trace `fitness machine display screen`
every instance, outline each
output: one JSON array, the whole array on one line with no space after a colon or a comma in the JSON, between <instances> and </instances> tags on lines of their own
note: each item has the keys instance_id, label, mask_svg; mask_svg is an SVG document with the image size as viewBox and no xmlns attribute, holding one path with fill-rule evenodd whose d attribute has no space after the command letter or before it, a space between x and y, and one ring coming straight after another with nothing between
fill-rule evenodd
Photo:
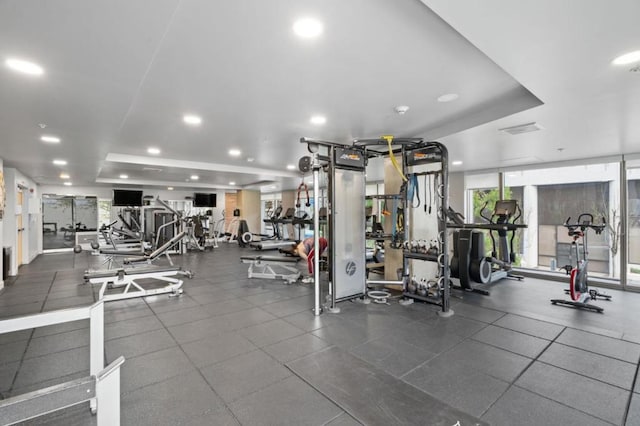
<instances>
[{"instance_id":1,"label":"fitness machine display screen","mask_svg":"<svg viewBox=\"0 0 640 426\"><path fill-rule=\"evenodd\" d=\"M498 200L495 205L494 214L498 215L502 215L511 216L515 213L517 202L516 200Z\"/></svg>"},{"instance_id":2,"label":"fitness machine display screen","mask_svg":"<svg viewBox=\"0 0 640 426\"><path fill-rule=\"evenodd\" d=\"M196 207L216 207L217 198L217 194L194 193L194 197L193 206Z\"/></svg>"},{"instance_id":3,"label":"fitness machine display screen","mask_svg":"<svg viewBox=\"0 0 640 426\"><path fill-rule=\"evenodd\" d=\"M112 205L115 206L134 207L143 205L143 191L133 190L123 190L113 189L113 198Z\"/></svg>"}]
</instances>

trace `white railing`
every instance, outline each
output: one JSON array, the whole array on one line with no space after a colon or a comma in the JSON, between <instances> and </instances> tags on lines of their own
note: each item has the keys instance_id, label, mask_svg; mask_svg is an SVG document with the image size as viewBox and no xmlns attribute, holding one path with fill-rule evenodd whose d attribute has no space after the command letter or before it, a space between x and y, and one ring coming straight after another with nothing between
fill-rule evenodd
<instances>
[{"instance_id":1,"label":"white railing","mask_svg":"<svg viewBox=\"0 0 640 426\"><path fill-rule=\"evenodd\" d=\"M0 334L86 319L90 319L90 376L13 397L0 401L0 420L3 425L10 425L46 414L84 402L89 401L92 414L97 414L97 422L99 426L116 426L120 424L120 367L124 361L124 357L120 357L104 368L104 303L100 301L91 306L60 310L24 316L0 321Z\"/></svg>"}]
</instances>

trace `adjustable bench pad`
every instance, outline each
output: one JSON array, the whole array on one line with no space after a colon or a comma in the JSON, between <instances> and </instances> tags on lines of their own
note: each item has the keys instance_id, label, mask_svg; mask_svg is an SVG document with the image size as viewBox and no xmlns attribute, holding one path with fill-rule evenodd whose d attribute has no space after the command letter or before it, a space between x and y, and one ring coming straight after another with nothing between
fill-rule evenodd
<instances>
[{"instance_id":1,"label":"adjustable bench pad","mask_svg":"<svg viewBox=\"0 0 640 426\"><path fill-rule=\"evenodd\" d=\"M84 276L85 280L100 278L105 278L116 277L120 275L136 275L152 273L163 273L178 272L182 269L179 267L153 267L151 268L135 268L123 269L123 268L108 270L103 270L87 271Z\"/></svg>"},{"instance_id":2,"label":"adjustable bench pad","mask_svg":"<svg viewBox=\"0 0 640 426\"><path fill-rule=\"evenodd\" d=\"M301 258L284 257L270 256L242 256L241 259L242 263L251 263L258 262L267 263L297 263Z\"/></svg>"},{"instance_id":3,"label":"adjustable bench pad","mask_svg":"<svg viewBox=\"0 0 640 426\"><path fill-rule=\"evenodd\" d=\"M100 249L100 254L110 255L129 256L139 256L143 254L140 250L122 250L104 249Z\"/></svg>"}]
</instances>

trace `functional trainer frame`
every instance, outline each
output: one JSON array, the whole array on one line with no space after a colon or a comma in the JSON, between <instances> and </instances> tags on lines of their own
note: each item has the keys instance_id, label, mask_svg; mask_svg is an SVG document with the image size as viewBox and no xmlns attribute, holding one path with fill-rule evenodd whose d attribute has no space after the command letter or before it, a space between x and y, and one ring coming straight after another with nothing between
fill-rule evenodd
<instances>
[{"instance_id":1,"label":"functional trainer frame","mask_svg":"<svg viewBox=\"0 0 640 426\"><path fill-rule=\"evenodd\" d=\"M330 306L326 308L331 312L339 312L336 302L360 297L366 294L365 224L364 215L365 179L366 157L364 149L355 146L301 137L300 142L306 144L311 156L301 158L299 165L302 172L313 171L313 208L314 252L319 253L320 222L319 171L326 166L328 179L328 206L330 273L330 284L329 288ZM320 256L314 256L314 267L315 297L314 314L319 316L322 311L320 300Z\"/></svg>"},{"instance_id":2,"label":"functional trainer frame","mask_svg":"<svg viewBox=\"0 0 640 426\"><path fill-rule=\"evenodd\" d=\"M410 166L431 163L441 163L441 185L439 190L438 233L439 255L432 259L421 259L437 261L440 290L437 299L425 298L421 300L442 306L441 315L446 316L453 314L449 307L449 279L446 213L448 209L448 152L445 146L438 142L426 142L419 138L395 139L391 136L369 140L357 140L350 145L301 137L300 143L306 143L311 156L300 158L299 167L302 172L313 171L314 206L313 225L315 237L320 235L319 207L319 171L326 167L329 180L328 184L330 276L329 296L331 305L327 308L330 312L339 312L335 302L367 295L367 286L388 285L402 285L405 297L414 297L406 290L409 279L409 256L403 256L402 280L397 281L378 281L366 279L366 268L365 249L366 243L365 202L365 170L369 158L402 155L402 170ZM314 314L319 316L322 311L320 301L319 255L314 260L315 297ZM404 229L408 228L408 216L403 217ZM318 238L315 238L315 251L319 251ZM389 151L380 148L389 146Z\"/></svg>"}]
</instances>

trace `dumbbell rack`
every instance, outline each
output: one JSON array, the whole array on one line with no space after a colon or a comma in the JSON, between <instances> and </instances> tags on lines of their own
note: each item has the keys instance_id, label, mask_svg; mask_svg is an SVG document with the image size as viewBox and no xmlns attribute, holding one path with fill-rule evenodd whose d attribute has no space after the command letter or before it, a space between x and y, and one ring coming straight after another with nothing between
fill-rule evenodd
<instances>
[{"instance_id":1,"label":"dumbbell rack","mask_svg":"<svg viewBox=\"0 0 640 426\"><path fill-rule=\"evenodd\" d=\"M413 173L414 176L434 175L438 177L440 183L435 195L436 203L437 231L437 242L438 254L414 252L410 250L403 250L403 297L402 304L410 304L413 299L441 306L440 316L449 316L454 314L449 305L450 292L449 279L449 260L447 218L446 212L448 208L448 152L445 146L438 142L426 142L417 147L407 151L403 158L403 170L408 171L412 166L439 163L440 168L435 170ZM410 292L408 287L411 279L410 274L410 264L413 260L434 262L438 264L438 277L439 291L437 296L422 295ZM409 230L410 214L405 213L405 230ZM411 206L411 200L405 198L405 206ZM407 208L407 213L413 209Z\"/></svg>"},{"instance_id":2,"label":"dumbbell rack","mask_svg":"<svg viewBox=\"0 0 640 426\"><path fill-rule=\"evenodd\" d=\"M403 298L400 304L411 304L414 299L437 305L441 307L440 315L445 317L454 314L449 305L450 291L448 241L447 233L448 189L448 151L442 143L433 141L426 142L419 138L395 139L385 136L380 139L368 140L359 140L353 143L355 147L364 148L367 157L391 157L393 162L397 164L394 155L399 154L402 158L402 174L406 176L411 167L428 164L440 164L439 170L433 171L414 173L418 175L433 174L438 176L440 184L436 196L436 200L438 256L403 250L402 261L402 279L396 282L392 281L377 281L367 280L367 285L401 284L403 289ZM439 293L437 297L422 296L408 291L408 285L410 281L410 263L413 260L437 262L438 266ZM408 198L408 190L401 191L400 204L404 206L403 232L405 240L410 233L410 226L409 214L411 202ZM389 146L389 152L384 151L379 146ZM398 237L393 242L397 245ZM389 197L396 197L395 193Z\"/></svg>"}]
</instances>

